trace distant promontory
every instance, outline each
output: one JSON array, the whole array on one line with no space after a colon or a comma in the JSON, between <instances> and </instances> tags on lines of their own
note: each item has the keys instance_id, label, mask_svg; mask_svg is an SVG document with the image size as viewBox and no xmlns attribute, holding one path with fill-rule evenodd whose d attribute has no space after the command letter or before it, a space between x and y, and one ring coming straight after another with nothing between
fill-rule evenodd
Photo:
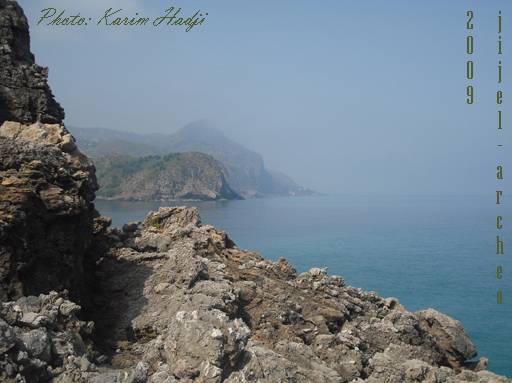
<instances>
[{"instance_id":1,"label":"distant promontory","mask_svg":"<svg viewBox=\"0 0 512 383\"><path fill-rule=\"evenodd\" d=\"M222 164L209 155L195 152L169 154L164 156L149 156L140 158L123 155L101 157L95 161L97 172L98 181L101 187L98 197L106 199L159 201L172 200L204 200L237 199L241 198L228 184L226 180L226 171Z\"/></svg>"},{"instance_id":2,"label":"distant promontory","mask_svg":"<svg viewBox=\"0 0 512 383\"><path fill-rule=\"evenodd\" d=\"M174 153L197 152L205 154L220 162L226 171L226 182L236 193L245 198L276 196L291 196L310 195L315 193L299 185L285 174L267 169L261 155L244 147L230 139L219 129L204 121L198 121L187 125L176 132L171 134L145 134L125 132L117 130L100 128L85 128L71 127L70 129L77 141L78 146L103 170L105 162L110 164L108 171L99 171L100 196L106 195L104 188L104 179L110 177L109 172L118 172L116 165L120 161L111 158L122 156L142 158L155 155L164 156Z\"/></svg>"}]
</instances>

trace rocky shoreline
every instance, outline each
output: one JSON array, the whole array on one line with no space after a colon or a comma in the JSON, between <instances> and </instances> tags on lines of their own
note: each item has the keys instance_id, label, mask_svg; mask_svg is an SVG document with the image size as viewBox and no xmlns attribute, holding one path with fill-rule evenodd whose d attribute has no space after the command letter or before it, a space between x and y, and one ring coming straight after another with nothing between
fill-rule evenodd
<instances>
[{"instance_id":1,"label":"rocky shoreline","mask_svg":"<svg viewBox=\"0 0 512 383\"><path fill-rule=\"evenodd\" d=\"M40 76L29 49L27 20L15 1L0 0L0 49L4 66L0 72L0 297L0 381L9 383L54 382L113 383L234 382L350 382L357 383L426 382L431 383L512 382L488 371L485 357L471 363L477 350L458 321L431 309L409 313L395 298L386 298L346 285L341 277L328 275L325 269L316 268L300 274L285 260L270 261L253 252L239 249L226 233L201 223L196 209L183 207L162 208L148 214L143 222L128 223L121 229L112 229L108 218L100 216L93 206L97 187L94 165L79 150L62 122L63 113L54 100L44 78L35 86L30 76ZM26 77L23 83L15 78L22 71ZM24 102L38 97L42 102Z\"/></svg>"},{"instance_id":2,"label":"rocky shoreline","mask_svg":"<svg viewBox=\"0 0 512 383\"><path fill-rule=\"evenodd\" d=\"M227 235L211 226L201 224L195 208L175 207L149 213L144 222L127 224L121 229L108 229L109 220L102 217L95 218L93 285L89 285L89 301L82 295L82 307L70 300L68 291L54 291L36 296L22 296L14 301L3 302L0 314L0 342L4 356L0 363L3 381L109 382L380 382L511 382L486 370L487 360L483 358L477 363L467 363L477 352L459 322L431 309L410 313L393 298L383 299L374 293L347 286L341 277L327 275L326 269L313 269L299 275L286 260L271 262L252 252L239 249Z\"/></svg>"}]
</instances>

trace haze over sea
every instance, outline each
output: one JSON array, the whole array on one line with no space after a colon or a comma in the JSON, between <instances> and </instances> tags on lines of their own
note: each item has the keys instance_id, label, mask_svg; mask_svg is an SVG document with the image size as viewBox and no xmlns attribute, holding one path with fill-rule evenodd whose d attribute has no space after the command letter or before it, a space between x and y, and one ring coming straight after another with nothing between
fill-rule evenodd
<instances>
[{"instance_id":1,"label":"haze over sea","mask_svg":"<svg viewBox=\"0 0 512 383\"><path fill-rule=\"evenodd\" d=\"M495 270L497 265L495 224L497 209L492 198L485 196L338 196L255 199L239 201L199 202L141 202L97 201L97 209L104 215L112 217L114 227L129 221L142 220L149 210L155 210L160 206L181 205L198 206L203 222L225 230L239 247L259 251L264 257L276 260L284 256L301 272L313 267L327 267L330 274L342 275L349 285L378 292L383 297L394 296L408 309L413 311L432 307L461 321L477 348L479 355L490 358L489 370L512 377L512 277L509 272L512 266L505 241L505 255L500 263L504 266L505 276L500 282L496 278ZM496 305L496 290L502 286L504 293L504 304ZM512 217L512 208L500 206L500 215Z\"/></svg>"}]
</instances>

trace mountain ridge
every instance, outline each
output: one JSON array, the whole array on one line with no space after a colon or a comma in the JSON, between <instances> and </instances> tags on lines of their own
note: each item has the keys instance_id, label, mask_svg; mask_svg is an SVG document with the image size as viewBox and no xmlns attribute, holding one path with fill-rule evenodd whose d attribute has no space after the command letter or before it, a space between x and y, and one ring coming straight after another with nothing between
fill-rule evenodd
<instances>
[{"instance_id":1,"label":"mountain ridge","mask_svg":"<svg viewBox=\"0 0 512 383\"><path fill-rule=\"evenodd\" d=\"M157 133L144 134L103 128L84 128L74 127L70 128L80 148L92 158L104 157L115 154L131 155L141 157L149 155L160 155L190 151L204 153L210 155L223 164L227 171L228 183L237 193L246 198L252 197L310 195L315 193L299 185L290 178L282 173L269 170L265 167L263 157L259 154L230 139L220 130L203 121L197 121L183 127L174 133L167 134Z\"/></svg>"}]
</instances>

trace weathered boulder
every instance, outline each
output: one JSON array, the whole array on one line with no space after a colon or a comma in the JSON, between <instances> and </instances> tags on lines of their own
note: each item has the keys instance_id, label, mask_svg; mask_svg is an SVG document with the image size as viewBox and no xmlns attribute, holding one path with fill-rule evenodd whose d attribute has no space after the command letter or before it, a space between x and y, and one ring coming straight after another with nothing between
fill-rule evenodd
<instances>
[{"instance_id":1,"label":"weathered boulder","mask_svg":"<svg viewBox=\"0 0 512 383\"><path fill-rule=\"evenodd\" d=\"M460 366L460 362L473 358L477 353L473 344L463 329L461 323L433 309L428 309L416 313L420 321L420 327L434 337L438 346L442 349L449 365Z\"/></svg>"}]
</instances>

